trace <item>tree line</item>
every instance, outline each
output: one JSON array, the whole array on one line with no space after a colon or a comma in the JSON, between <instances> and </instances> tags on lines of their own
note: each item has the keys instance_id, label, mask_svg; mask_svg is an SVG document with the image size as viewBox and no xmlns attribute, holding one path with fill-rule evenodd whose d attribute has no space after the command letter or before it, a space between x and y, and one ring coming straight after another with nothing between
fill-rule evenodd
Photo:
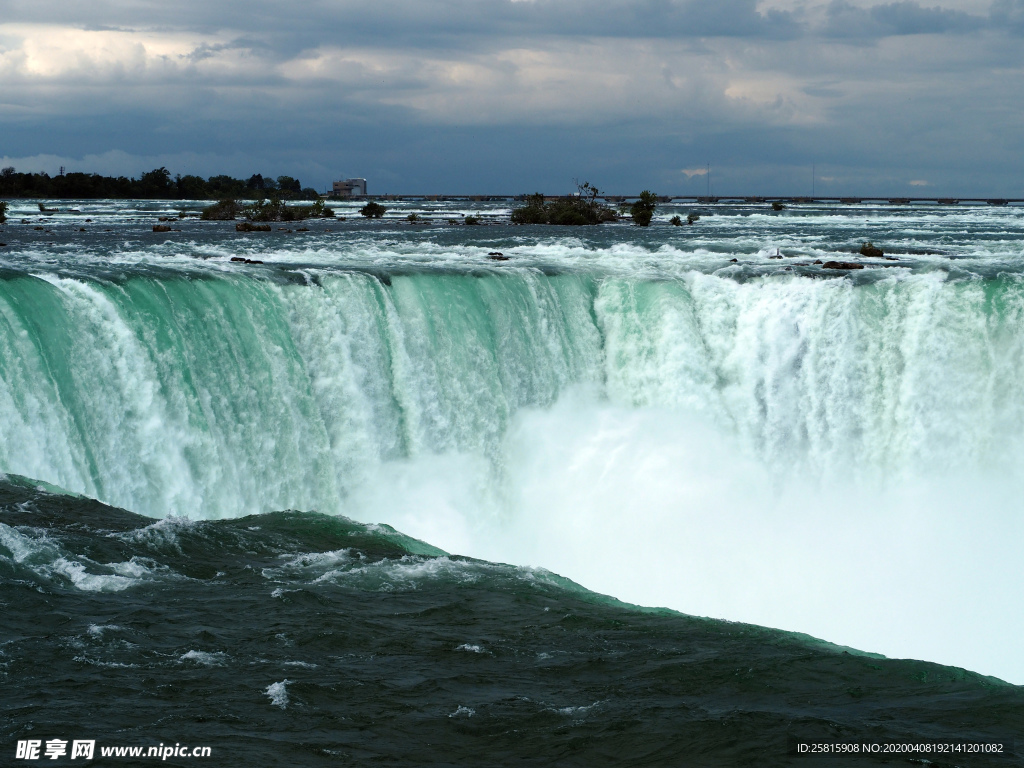
<instances>
[{"instance_id":1,"label":"tree line","mask_svg":"<svg viewBox=\"0 0 1024 768\"><path fill-rule=\"evenodd\" d=\"M270 197L281 199L316 199L320 195L311 187L303 188L299 180L290 176L266 177L256 173L246 180L224 175L212 176L206 179L195 175L172 175L164 166L142 174L139 178L115 177L75 172L51 176L45 173L22 173L9 166L0 170L0 197L7 198L94 199L112 198L117 199L258 199Z\"/></svg>"}]
</instances>

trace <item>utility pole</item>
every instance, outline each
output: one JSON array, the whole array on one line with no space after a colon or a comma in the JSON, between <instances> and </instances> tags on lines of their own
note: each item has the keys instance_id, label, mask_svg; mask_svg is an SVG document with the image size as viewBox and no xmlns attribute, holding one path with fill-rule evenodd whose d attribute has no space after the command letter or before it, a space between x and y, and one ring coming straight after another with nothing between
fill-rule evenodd
<instances>
[{"instance_id":1,"label":"utility pole","mask_svg":"<svg viewBox=\"0 0 1024 768\"><path fill-rule=\"evenodd\" d=\"M815 194L815 164L812 160L812 199Z\"/></svg>"},{"instance_id":2,"label":"utility pole","mask_svg":"<svg viewBox=\"0 0 1024 768\"><path fill-rule=\"evenodd\" d=\"M710 177L711 179L710 170L710 164L708 161L706 171L707 193L707 197L710 201Z\"/></svg>"}]
</instances>

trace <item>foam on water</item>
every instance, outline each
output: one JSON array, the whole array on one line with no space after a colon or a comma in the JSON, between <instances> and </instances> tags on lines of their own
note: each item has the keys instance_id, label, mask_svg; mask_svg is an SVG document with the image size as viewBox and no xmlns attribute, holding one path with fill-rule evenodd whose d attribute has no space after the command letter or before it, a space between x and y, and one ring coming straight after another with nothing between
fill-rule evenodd
<instances>
[{"instance_id":1,"label":"foam on water","mask_svg":"<svg viewBox=\"0 0 1024 768\"><path fill-rule=\"evenodd\" d=\"M286 709L290 701L287 690L287 686L291 681L287 679L268 685L265 692L270 699L271 705L278 707L282 709Z\"/></svg>"},{"instance_id":2,"label":"foam on water","mask_svg":"<svg viewBox=\"0 0 1024 768\"><path fill-rule=\"evenodd\" d=\"M19 566L23 573L27 571L46 582L58 585L69 585L81 591L94 592L112 592L121 591L144 582L167 577L167 569L147 559L134 557L127 561L103 564L95 563L85 556L66 553L61 546L49 540L44 531L33 531L29 534L0 522L0 561Z\"/></svg>"},{"instance_id":3,"label":"foam on water","mask_svg":"<svg viewBox=\"0 0 1024 768\"><path fill-rule=\"evenodd\" d=\"M181 655L180 661L185 662L190 662L208 667L221 666L225 665L227 658L227 654L220 652L207 652L195 650L191 650Z\"/></svg>"}]
</instances>

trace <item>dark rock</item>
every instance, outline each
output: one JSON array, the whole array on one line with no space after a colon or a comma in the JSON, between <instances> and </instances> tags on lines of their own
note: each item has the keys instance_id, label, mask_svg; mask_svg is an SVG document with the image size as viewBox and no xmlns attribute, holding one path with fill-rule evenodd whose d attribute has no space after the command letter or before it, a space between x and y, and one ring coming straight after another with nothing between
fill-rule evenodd
<instances>
[{"instance_id":1,"label":"dark rock","mask_svg":"<svg viewBox=\"0 0 1024 768\"><path fill-rule=\"evenodd\" d=\"M246 261L247 260L243 257L231 257L230 261L233 262L245 263Z\"/></svg>"},{"instance_id":2,"label":"dark rock","mask_svg":"<svg viewBox=\"0 0 1024 768\"><path fill-rule=\"evenodd\" d=\"M776 201L771 204L773 211L782 211L787 207L782 202Z\"/></svg>"},{"instance_id":3,"label":"dark rock","mask_svg":"<svg viewBox=\"0 0 1024 768\"><path fill-rule=\"evenodd\" d=\"M864 242L861 247L859 253L863 256L873 258L881 258L885 255L883 250L874 246L871 242Z\"/></svg>"},{"instance_id":4,"label":"dark rock","mask_svg":"<svg viewBox=\"0 0 1024 768\"><path fill-rule=\"evenodd\" d=\"M488 258L495 261L508 261L509 257L503 255L503 254L498 253L496 254L489 254Z\"/></svg>"},{"instance_id":5,"label":"dark rock","mask_svg":"<svg viewBox=\"0 0 1024 768\"><path fill-rule=\"evenodd\" d=\"M152 232L170 232L172 227L165 225L161 225L153 225Z\"/></svg>"},{"instance_id":6,"label":"dark rock","mask_svg":"<svg viewBox=\"0 0 1024 768\"><path fill-rule=\"evenodd\" d=\"M863 269L865 265L853 262L848 262L830 261L823 264L823 269L850 270L856 270Z\"/></svg>"},{"instance_id":7,"label":"dark rock","mask_svg":"<svg viewBox=\"0 0 1024 768\"><path fill-rule=\"evenodd\" d=\"M732 259L730 259L730 263L738 263L738 259L734 258Z\"/></svg>"},{"instance_id":8,"label":"dark rock","mask_svg":"<svg viewBox=\"0 0 1024 768\"><path fill-rule=\"evenodd\" d=\"M241 222L236 225L236 231L245 232L267 232L271 231L271 226L268 224L261 225L248 222Z\"/></svg>"},{"instance_id":9,"label":"dark rock","mask_svg":"<svg viewBox=\"0 0 1024 768\"><path fill-rule=\"evenodd\" d=\"M778 254L776 255L771 255L767 258L772 259L781 259L784 257L783 256Z\"/></svg>"},{"instance_id":10,"label":"dark rock","mask_svg":"<svg viewBox=\"0 0 1024 768\"><path fill-rule=\"evenodd\" d=\"M819 259L820 260L816 260L812 263L815 265L821 265L823 262Z\"/></svg>"},{"instance_id":11,"label":"dark rock","mask_svg":"<svg viewBox=\"0 0 1024 768\"><path fill-rule=\"evenodd\" d=\"M249 264L264 264L264 262L260 260L253 260L246 258L245 260L244 258L244 263Z\"/></svg>"}]
</instances>

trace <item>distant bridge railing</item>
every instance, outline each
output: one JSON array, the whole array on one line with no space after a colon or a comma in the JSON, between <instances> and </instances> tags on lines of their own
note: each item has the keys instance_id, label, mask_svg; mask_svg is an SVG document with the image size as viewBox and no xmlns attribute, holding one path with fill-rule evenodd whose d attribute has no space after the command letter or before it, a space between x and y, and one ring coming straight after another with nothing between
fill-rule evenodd
<instances>
[{"instance_id":1,"label":"distant bridge railing","mask_svg":"<svg viewBox=\"0 0 1024 768\"><path fill-rule=\"evenodd\" d=\"M1024 198L991 198L971 197L958 198L917 196L913 197L873 196L850 197L814 196L756 196L734 195L702 196L692 195L663 195L657 199L662 203L688 202L698 204L763 204L780 203L788 205L815 204L833 204L848 205L871 204L896 205L936 205L951 206L959 204L1001 206L1024 204ZM368 196L376 200L439 202L514 202L526 200L527 195L395 194ZM640 195L598 195L605 203L624 203L638 199ZM571 197L567 195L545 195L548 200ZM361 199L356 197L344 199Z\"/></svg>"}]
</instances>

